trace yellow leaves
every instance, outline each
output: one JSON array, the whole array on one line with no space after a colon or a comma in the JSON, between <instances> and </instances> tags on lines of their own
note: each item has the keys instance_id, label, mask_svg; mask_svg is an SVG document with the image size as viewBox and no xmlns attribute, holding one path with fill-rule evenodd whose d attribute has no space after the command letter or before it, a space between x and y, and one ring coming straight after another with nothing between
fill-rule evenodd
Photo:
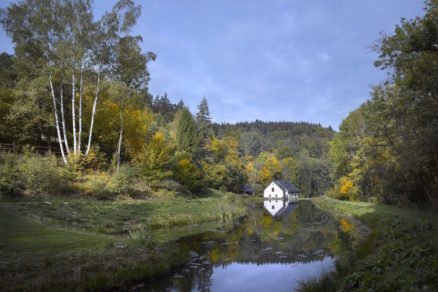
<instances>
[{"instance_id":1,"label":"yellow leaves","mask_svg":"<svg viewBox=\"0 0 438 292\"><path fill-rule=\"evenodd\" d=\"M272 179L272 176L269 170L265 165L259 173L259 177L261 181L265 184L269 183Z\"/></svg>"},{"instance_id":2,"label":"yellow leaves","mask_svg":"<svg viewBox=\"0 0 438 292\"><path fill-rule=\"evenodd\" d=\"M131 106L127 106L125 109L125 135L126 151L131 157L137 153L141 148L144 144L145 138L147 134L153 119L152 113L146 110L137 109Z\"/></svg>"},{"instance_id":3,"label":"yellow leaves","mask_svg":"<svg viewBox=\"0 0 438 292\"><path fill-rule=\"evenodd\" d=\"M213 153L215 157L216 161L226 160L236 166L240 164L239 160L238 151L238 141L233 137L227 136L219 140L215 137L211 140L208 146Z\"/></svg>"},{"instance_id":4,"label":"yellow leaves","mask_svg":"<svg viewBox=\"0 0 438 292\"><path fill-rule=\"evenodd\" d=\"M353 184L351 180L345 177L342 177L340 181L341 185L340 189L340 193L345 195L346 194L353 188Z\"/></svg>"},{"instance_id":5,"label":"yellow leaves","mask_svg":"<svg viewBox=\"0 0 438 292\"><path fill-rule=\"evenodd\" d=\"M340 220L340 225L341 225L344 232L350 232L354 227L354 225L350 223L343 217Z\"/></svg>"},{"instance_id":6,"label":"yellow leaves","mask_svg":"<svg viewBox=\"0 0 438 292\"><path fill-rule=\"evenodd\" d=\"M272 155L271 157L266 160L265 165L269 170L271 174L272 175L281 174L281 169L280 164L276 157Z\"/></svg>"},{"instance_id":7,"label":"yellow leaves","mask_svg":"<svg viewBox=\"0 0 438 292\"><path fill-rule=\"evenodd\" d=\"M248 162L248 163L245 168L245 170L247 174L248 177L250 177L254 170L254 166L252 162Z\"/></svg>"},{"instance_id":8,"label":"yellow leaves","mask_svg":"<svg viewBox=\"0 0 438 292\"><path fill-rule=\"evenodd\" d=\"M124 117L124 135L123 139L125 148L130 157L134 157L141 149L144 146L146 137L153 121L153 114L147 109L140 109L128 104L125 108ZM95 117L96 120L93 132L93 138L96 138L101 144L108 145L116 145L118 140L120 129L120 104L107 97L99 107ZM89 121L84 121L84 124L89 124ZM84 118L89 117L86 114Z\"/></svg>"},{"instance_id":9,"label":"yellow leaves","mask_svg":"<svg viewBox=\"0 0 438 292\"><path fill-rule=\"evenodd\" d=\"M359 190L358 188L355 184L355 177L351 178L345 176L340 178L337 184L335 184L334 188L327 193L331 197L338 198L336 199L357 200L359 197Z\"/></svg>"},{"instance_id":10,"label":"yellow leaves","mask_svg":"<svg viewBox=\"0 0 438 292\"><path fill-rule=\"evenodd\" d=\"M134 159L139 165L142 172L145 177L151 180L158 180L163 179L171 175L171 171L169 169L170 164L174 158L171 155L171 147L165 143L164 135L160 132L156 132L151 138L150 142L146 145L142 146L141 151L138 151L135 156Z\"/></svg>"},{"instance_id":11,"label":"yellow leaves","mask_svg":"<svg viewBox=\"0 0 438 292\"><path fill-rule=\"evenodd\" d=\"M211 262L213 263L217 263L219 261L220 257L220 251L218 247L215 248L209 252L209 257Z\"/></svg>"},{"instance_id":12,"label":"yellow leaves","mask_svg":"<svg viewBox=\"0 0 438 292\"><path fill-rule=\"evenodd\" d=\"M264 219L263 222L264 227L266 227L270 225L272 221L272 216L268 215L266 215L262 218Z\"/></svg>"},{"instance_id":13,"label":"yellow leaves","mask_svg":"<svg viewBox=\"0 0 438 292\"><path fill-rule=\"evenodd\" d=\"M195 192L199 190L202 186L201 173L199 169L193 162L186 158L182 158L177 162L177 166L175 172L175 176L176 180L186 186L191 192Z\"/></svg>"},{"instance_id":14,"label":"yellow leaves","mask_svg":"<svg viewBox=\"0 0 438 292\"><path fill-rule=\"evenodd\" d=\"M179 161L178 162L178 168L185 169L186 169L190 166L191 162L187 159L183 159Z\"/></svg>"}]
</instances>

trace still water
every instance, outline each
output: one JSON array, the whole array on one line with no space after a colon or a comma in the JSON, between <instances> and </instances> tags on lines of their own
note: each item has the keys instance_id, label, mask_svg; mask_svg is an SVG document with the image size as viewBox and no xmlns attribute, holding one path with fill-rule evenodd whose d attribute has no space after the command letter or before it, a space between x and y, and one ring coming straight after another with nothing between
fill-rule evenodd
<instances>
[{"instance_id":1,"label":"still water","mask_svg":"<svg viewBox=\"0 0 438 292\"><path fill-rule=\"evenodd\" d=\"M336 222L329 214L318 209L309 201L291 202L280 200L266 200L262 204L249 206L248 215L236 222L222 226L194 236L186 237L175 242L182 253L188 253L190 260L180 267L158 278L146 280L135 285L134 289L140 291L292 291L299 287L300 282L313 278L333 268L336 256L342 248L343 242Z\"/></svg>"}]
</instances>

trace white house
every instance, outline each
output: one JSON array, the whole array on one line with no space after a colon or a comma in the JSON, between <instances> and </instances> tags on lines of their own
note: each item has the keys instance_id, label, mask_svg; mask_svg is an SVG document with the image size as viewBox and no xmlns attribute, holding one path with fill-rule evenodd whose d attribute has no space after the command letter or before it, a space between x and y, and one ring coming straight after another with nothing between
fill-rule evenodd
<instances>
[{"instance_id":1,"label":"white house","mask_svg":"<svg viewBox=\"0 0 438 292\"><path fill-rule=\"evenodd\" d=\"M284 181L274 180L265 188L264 193L264 198L267 199L294 199L298 198L300 191L298 188L291 183L287 181Z\"/></svg>"}]
</instances>

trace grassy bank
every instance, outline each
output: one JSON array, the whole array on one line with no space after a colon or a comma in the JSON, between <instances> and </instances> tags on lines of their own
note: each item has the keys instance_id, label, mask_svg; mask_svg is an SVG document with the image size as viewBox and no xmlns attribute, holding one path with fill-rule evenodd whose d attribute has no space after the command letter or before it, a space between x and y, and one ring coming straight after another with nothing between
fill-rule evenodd
<instances>
[{"instance_id":1,"label":"grassy bank","mask_svg":"<svg viewBox=\"0 0 438 292\"><path fill-rule=\"evenodd\" d=\"M322 276L318 279L303 284L302 291L349 291L353 290L366 291L438 291L438 216L435 214L383 205L378 205L366 203L341 201L325 197L313 198L314 203L321 209L328 210L340 215L354 216L370 228L370 234L364 238L357 248L341 257L336 267L336 271Z\"/></svg>"},{"instance_id":2,"label":"grassy bank","mask_svg":"<svg viewBox=\"0 0 438 292\"><path fill-rule=\"evenodd\" d=\"M150 198L143 200L111 201L101 201L93 199L60 197L54 197L45 199L4 201L0 201L0 259L0 283L7 283L1 289L10 290L72 290L103 289L159 274L181 264L190 257L189 250L181 252L172 245L172 241L179 237L207 230L239 216L245 212L245 203L235 195L212 191L207 197L195 199L183 197L159 198ZM136 239L130 237L130 226L140 226L145 234Z\"/></svg>"},{"instance_id":3,"label":"grassy bank","mask_svg":"<svg viewBox=\"0 0 438 292\"><path fill-rule=\"evenodd\" d=\"M7 210L17 212L26 217L31 217L40 221L64 227L71 227L78 230L107 234L120 235L127 234L130 226L140 224L153 229L178 226L213 221L223 221L242 214L246 211L238 196L234 194L211 190L207 197L195 199L182 196L166 197L153 197L140 200L131 199L119 201L105 200L98 200L91 198L52 197L44 199L3 201L0 205Z\"/></svg>"}]
</instances>

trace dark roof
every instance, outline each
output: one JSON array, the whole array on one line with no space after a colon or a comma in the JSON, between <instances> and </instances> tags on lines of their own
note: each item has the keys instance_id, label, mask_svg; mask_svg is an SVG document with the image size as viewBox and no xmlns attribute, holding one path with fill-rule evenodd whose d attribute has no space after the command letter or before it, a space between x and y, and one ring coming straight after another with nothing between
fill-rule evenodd
<instances>
[{"instance_id":1,"label":"dark roof","mask_svg":"<svg viewBox=\"0 0 438 292\"><path fill-rule=\"evenodd\" d=\"M249 192L253 193L254 191L250 184L248 183L246 183L243 188L245 190L243 191L247 193Z\"/></svg>"},{"instance_id":2,"label":"dark roof","mask_svg":"<svg viewBox=\"0 0 438 292\"><path fill-rule=\"evenodd\" d=\"M288 191L290 193L299 193L300 191L297 187L290 182L289 181L279 180L275 180L274 183L275 183L284 191Z\"/></svg>"}]
</instances>

